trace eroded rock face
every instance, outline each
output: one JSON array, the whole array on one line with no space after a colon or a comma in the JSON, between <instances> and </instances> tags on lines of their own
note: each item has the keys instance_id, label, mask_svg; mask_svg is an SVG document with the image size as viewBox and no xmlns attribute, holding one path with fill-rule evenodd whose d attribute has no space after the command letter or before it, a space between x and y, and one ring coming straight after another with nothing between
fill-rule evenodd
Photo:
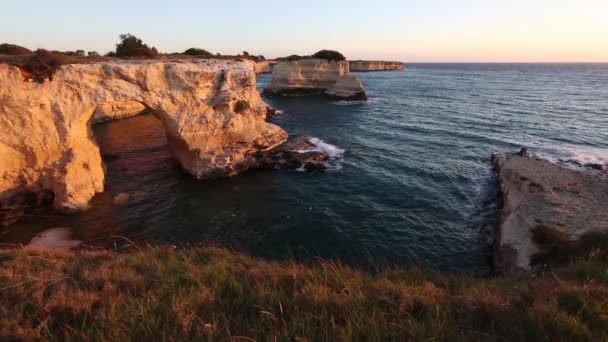
<instances>
[{"instance_id":1,"label":"eroded rock face","mask_svg":"<svg viewBox=\"0 0 608 342\"><path fill-rule=\"evenodd\" d=\"M350 74L349 65L347 61L342 61L338 62L321 59L304 59L296 61L281 61L276 64L273 71L270 86L263 91L269 95L311 94L315 93L326 94L333 98L349 100L354 100L365 99L365 92L361 83L355 76Z\"/></svg>"},{"instance_id":2,"label":"eroded rock face","mask_svg":"<svg viewBox=\"0 0 608 342\"><path fill-rule=\"evenodd\" d=\"M540 159L512 154L495 154L492 158L492 163L499 177L504 203L501 223L497 233L495 260L497 270L502 273L524 271L530 269L530 257L541 249L533 240L533 231L541 225L554 229L574 239L588 232L608 230L608 179L597 172L586 172L569 168Z\"/></svg>"},{"instance_id":3,"label":"eroded rock face","mask_svg":"<svg viewBox=\"0 0 608 342\"><path fill-rule=\"evenodd\" d=\"M117 101L115 102L103 104L97 107L93 114L92 123L94 124L108 121L130 117L146 113L148 110L142 103L135 101Z\"/></svg>"},{"instance_id":4,"label":"eroded rock face","mask_svg":"<svg viewBox=\"0 0 608 342\"><path fill-rule=\"evenodd\" d=\"M269 108L261 99L256 87L255 73L241 62L224 60L194 60L190 61L123 61L62 65L53 76L53 80L40 83L25 81L19 68L0 63L0 202L20 192L37 192L49 189L54 195L54 208L67 210L85 208L94 194L104 190L104 176L100 154L91 129L92 114L101 106L137 102L151 110L163 123L171 150L184 169L198 179L233 175L243 171L250 154L279 145L287 139L287 133L279 127L265 121Z\"/></svg>"},{"instance_id":5,"label":"eroded rock face","mask_svg":"<svg viewBox=\"0 0 608 342\"><path fill-rule=\"evenodd\" d=\"M387 71L404 70L404 63L400 62L390 61L349 61L350 71L355 72L360 72L383 71Z\"/></svg>"}]
</instances>

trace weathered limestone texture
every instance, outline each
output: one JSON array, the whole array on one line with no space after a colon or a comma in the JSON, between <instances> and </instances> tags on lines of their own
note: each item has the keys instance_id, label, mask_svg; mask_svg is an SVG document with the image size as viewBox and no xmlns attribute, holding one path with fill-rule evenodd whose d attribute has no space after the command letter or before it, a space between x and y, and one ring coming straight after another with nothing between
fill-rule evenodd
<instances>
[{"instance_id":1,"label":"weathered limestone texture","mask_svg":"<svg viewBox=\"0 0 608 342\"><path fill-rule=\"evenodd\" d=\"M90 199L104 188L104 176L100 154L91 129L93 113L113 108L132 107L134 101L148 109L163 123L171 150L184 169L198 179L234 175L246 169L249 155L274 147L286 141L287 133L279 127L264 121L270 109L261 99L256 87L255 73L242 62L226 60L191 60L187 61L119 61L62 65L52 77L52 81L28 82L18 67L0 63L0 201L18 193L48 191L54 194L54 208L68 210L86 208Z\"/></svg>"},{"instance_id":2,"label":"weathered limestone texture","mask_svg":"<svg viewBox=\"0 0 608 342\"><path fill-rule=\"evenodd\" d=\"M295 61L280 61L275 66L272 75L272 79L269 87L265 89L265 94L272 95L309 94L317 93L326 94L333 98L349 100L358 100L366 98L364 88L356 77L350 74L348 61L329 61L322 59L303 59Z\"/></svg>"}]
</instances>

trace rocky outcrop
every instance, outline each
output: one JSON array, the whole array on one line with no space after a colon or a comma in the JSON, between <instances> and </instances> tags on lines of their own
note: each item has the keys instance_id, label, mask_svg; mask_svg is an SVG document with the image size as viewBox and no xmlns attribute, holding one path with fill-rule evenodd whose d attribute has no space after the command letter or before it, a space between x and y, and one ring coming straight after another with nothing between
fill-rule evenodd
<instances>
[{"instance_id":1,"label":"rocky outcrop","mask_svg":"<svg viewBox=\"0 0 608 342\"><path fill-rule=\"evenodd\" d=\"M355 72L360 72L383 71L389 71L404 70L404 63L400 62L390 61L349 61L349 65L350 71Z\"/></svg>"},{"instance_id":2,"label":"rocky outcrop","mask_svg":"<svg viewBox=\"0 0 608 342\"><path fill-rule=\"evenodd\" d=\"M532 237L535 230L542 227L554 230L572 239L576 239L585 233L608 230L608 179L598 172L577 170L536 158L511 154L496 154L491 158L494 168L498 174L504 202L501 224L497 231L497 237L495 247L495 266L500 273L511 273L530 269L530 257L542 250Z\"/></svg>"},{"instance_id":3,"label":"rocky outcrop","mask_svg":"<svg viewBox=\"0 0 608 342\"><path fill-rule=\"evenodd\" d=\"M322 59L303 59L292 61L281 61L276 64L273 71L270 86L263 91L268 95L289 95L312 94L316 93L325 94L333 98L352 100L358 100L366 98L365 92L361 83L355 76L350 74L348 62L344 61L329 61Z\"/></svg>"},{"instance_id":4,"label":"rocky outcrop","mask_svg":"<svg viewBox=\"0 0 608 342\"><path fill-rule=\"evenodd\" d=\"M277 62L273 60L265 60L267 61L263 61L255 62L254 71L258 74L268 73L272 73L275 66Z\"/></svg>"},{"instance_id":5,"label":"rocky outcrop","mask_svg":"<svg viewBox=\"0 0 608 342\"><path fill-rule=\"evenodd\" d=\"M279 127L265 121L269 108L261 99L256 87L255 75L243 62L224 60L191 60L187 61L120 61L62 65L55 70L51 80L26 81L27 77L19 67L0 63L0 206L19 193L36 193L46 190L54 194L53 204L56 209L84 209L94 194L104 190L104 175L100 153L91 129L93 114L101 108L120 108L120 104L137 102L149 110L163 123L171 150L184 169L198 179L233 175L248 169L250 156L256 152L272 148L286 141L287 133Z\"/></svg>"},{"instance_id":6,"label":"rocky outcrop","mask_svg":"<svg viewBox=\"0 0 608 342\"><path fill-rule=\"evenodd\" d=\"M367 97L363 89L363 86L361 82L356 76L352 75L343 75L333 86L326 90L325 94L331 98L339 100L363 100L367 98Z\"/></svg>"},{"instance_id":7,"label":"rocky outcrop","mask_svg":"<svg viewBox=\"0 0 608 342\"><path fill-rule=\"evenodd\" d=\"M244 59L243 62L244 63L252 70L257 74L272 73L274 68L277 62L273 60L257 61L257 62L253 60L249 59Z\"/></svg>"}]
</instances>

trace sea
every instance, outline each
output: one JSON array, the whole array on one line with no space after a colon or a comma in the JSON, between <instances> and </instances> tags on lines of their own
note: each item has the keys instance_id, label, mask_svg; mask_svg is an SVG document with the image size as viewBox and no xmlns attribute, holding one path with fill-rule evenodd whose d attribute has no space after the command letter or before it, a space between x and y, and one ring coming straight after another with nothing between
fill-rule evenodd
<instances>
[{"instance_id":1,"label":"sea","mask_svg":"<svg viewBox=\"0 0 608 342\"><path fill-rule=\"evenodd\" d=\"M183 172L170 156L162 126L154 116L147 115L96 125L94 131L103 154L113 156L105 160L107 190L94 198L88 211L66 215L50 212L32 212L14 225L0 229L0 243L26 243L42 230L58 227L69 227L77 239L93 245L111 241L120 235L142 245L218 245L274 260L295 260L305 262L321 258L364 268L392 266L422 266L448 272L487 273L491 271L492 244L502 205L498 181L489 161L493 152L514 152L525 146L533 153L557 162L608 163L608 64L407 64L405 71L358 73L370 100L355 102L332 101L316 95L264 98L278 113L268 121L278 124L290 133L309 137L319 149L333 156L325 172L285 171L252 171L226 179L197 181ZM120 193L130 194L126 205L116 205L113 198ZM259 75L258 86L261 90L270 83L271 75Z\"/></svg>"}]
</instances>

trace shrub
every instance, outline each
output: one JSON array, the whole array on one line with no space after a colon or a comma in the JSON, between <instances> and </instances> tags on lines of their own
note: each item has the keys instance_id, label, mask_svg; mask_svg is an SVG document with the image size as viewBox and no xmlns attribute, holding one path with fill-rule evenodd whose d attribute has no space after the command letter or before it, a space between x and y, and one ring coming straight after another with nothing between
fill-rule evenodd
<instances>
[{"instance_id":1,"label":"shrub","mask_svg":"<svg viewBox=\"0 0 608 342\"><path fill-rule=\"evenodd\" d=\"M213 54L203 49L197 48L190 48L186 50L185 49L184 54L192 56L208 57L207 58L215 56Z\"/></svg>"},{"instance_id":2,"label":"shrub","mask_svg":"<svg viewBox=\"0 0 608 342\"><path fill-rule=\"evenodd\" d=\"M54 53L43 49L38 49L33 54L26 62L17 65L21 70L24 77L28 80L32 80L39 83L43 83L47 78L50 82L54 73L59 69L62 64L66 64L68 61L66 55Z\"/></svg>"},{"instance_id":3,"label":"shrub","mask_svg":"<svg viewBox=\"0 0 608 342\"><path fill-rule=\"evenodd\" d=\"M119 36L121 41L116 46L116 56L121 57L154 57L158 55L158 50L154 47L150 47L146 44L140 39L133 35L128 33L126 34L122 34Z\"/></svg>"},{"instance_id":4,"label":"shrub","mask_svg":"<svg viewBox=\"0 0 608 342\"><path fill-rule=\"evenodd\" d=\"M0 54L13 55L28 55L32 53L32 51L24 47L12 44L4 43L0 45Z\"/></svg>"},{"instance_id":5,"label":"shrub","mask_svg":"<svg viewBox=\"0 0 608 342\"><path fill-rule=\"evenodd\" d=\"M339 52L331 50L322 50L312 55L313 58L324 59L328 60L329 61L342 61L346 60L345 56L343 55Z\"/></svg>"},{"instance_id":6,"label":"shrub","mask_svg":"<svg viewBox=\"0 0 608 342\"><path fill-rule=\"evenodd\" d=\"M98 52L94 51L89 51L88 54L89 57L96 57L101 55Z\"/></svg>"}]
</instances>

